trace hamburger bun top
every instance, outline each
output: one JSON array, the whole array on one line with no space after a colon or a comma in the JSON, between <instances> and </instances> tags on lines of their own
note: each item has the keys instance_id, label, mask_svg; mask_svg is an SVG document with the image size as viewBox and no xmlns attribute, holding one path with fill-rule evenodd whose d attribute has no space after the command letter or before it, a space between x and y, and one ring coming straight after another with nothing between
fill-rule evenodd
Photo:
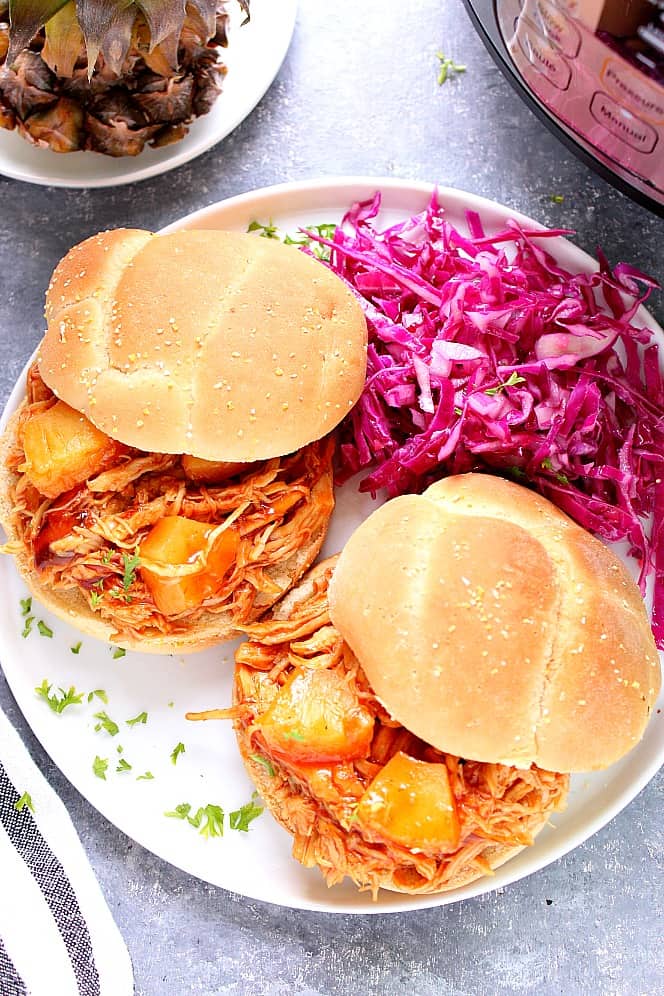
<instances>
[{"instance_id":1,"label":"hamburger bun top","mask_svg":"<svg viewBox=\"0 0 664 996\"><path fill-rule=\"evenodd\" d=\"M566 772L604 768L623 756L640 740L660 686L659 659L640 591L622 564L607 547L534 492L499 478L479 473L442 479L420 495L403 496L386 503L361 524L342 551L329 588L331 619L360 661L374 690L390 714L409 730L438 749L470 759Z\"/></svg>"},{"instance_id":2,"label":"hamburger bun top","mask_svg":"<svg viewBox=\"0 0 664 996\"><path fill-rule=\"evenodd\" d=\"M86 415L100 430L123 443L147 451L190 454L204 459L246 462L290 453L331 431L355 403L363 387L366 367L366 323L359 302L343 281L319 261L291 246L247 234L217 231L184 231L162 236L139 230L118 229L95 235L71 249L55 269L46 296L47 329L37 357L41 376L58 397Z\"/></svg>"}]
</instances>

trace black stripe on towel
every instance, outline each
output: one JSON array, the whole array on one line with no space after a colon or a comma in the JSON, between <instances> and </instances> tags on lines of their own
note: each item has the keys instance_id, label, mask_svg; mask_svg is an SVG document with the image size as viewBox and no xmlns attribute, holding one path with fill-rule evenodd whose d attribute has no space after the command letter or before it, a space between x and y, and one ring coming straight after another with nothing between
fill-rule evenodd
<instances>
[{"instance_id":1,"label":"black stripe on towel","mask_svg":"<svg viewBox=\"0 0 664 996\"><path fill-rule=\"evenodd\" d=\"M7 952L1 937L0 938L0 996L27 996L27 990L12 961Z\"/></svg>"},{"instance_id":2,"label":"black stripe on towel","mask_svg":"<svg viewBox=\"0 0 664 996\"><path fill-rule=\"evenodd\" d=\"M40 888L66 946L81 996L100 996L100 981L94 958L89 931L71 883L60 862L42 835L28 807L24 806L20 813L16 811L15 804L20 797L0 762L0 820L16 850L27 866Z\"/></svg>"}]
</instances>

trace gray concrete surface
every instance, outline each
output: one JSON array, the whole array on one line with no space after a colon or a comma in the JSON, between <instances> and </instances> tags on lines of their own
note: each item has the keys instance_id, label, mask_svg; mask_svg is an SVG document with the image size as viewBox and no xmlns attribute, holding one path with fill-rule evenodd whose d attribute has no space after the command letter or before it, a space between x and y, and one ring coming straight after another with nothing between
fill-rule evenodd
<instances>
[{"instance_id":1,"label":"gray concrete surface","mask_svg":"<svg viewBox=\"0 0 664 996\"><path fill-rule=\"evenodd\" d=\"M0 398L3 402L42 330L43 295L52 267L72 244L101 228L125 225L157 228L192 210L246 190L276 182L336 174L373 174L436 181L495 198L544 222L576 228L580 245L591 251L600 243L613 261L627 259L660 278L664 223L605 184L555 141L513 94L475 35L459 0L339 0L334 4L302 0L295 36L279 77L253 114L220 145L181 169L133 186L97 191L68 191L34 187L0 178ZM499 994L641 996L664 992L662 945L662 776L657 777L624 812L584 845L545 870L501 892L453 906L409 914L362 917L294 912L248 901L185 876L127 839L83 800L38 746L0 677L0 701L68 807L131 953L138 994L301 994L305 996L408 993L430 996ZM438 48L467 65L466 73L439 88L436 82ZM661 322L664 311L660 295L653 306Z\"/></svg>"}]
</instances>

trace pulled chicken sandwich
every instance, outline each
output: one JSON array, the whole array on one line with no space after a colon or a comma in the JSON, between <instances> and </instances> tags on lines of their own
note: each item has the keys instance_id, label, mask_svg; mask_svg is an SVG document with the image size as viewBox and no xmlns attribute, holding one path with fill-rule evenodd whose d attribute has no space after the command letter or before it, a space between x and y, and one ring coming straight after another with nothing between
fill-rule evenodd
<instances>
[{"instance_id":1,"label":"pulled chicken sandwich","mask_svg":"<svg viewBox=\"0 0 664 996\"><path fill-rule=\"evenodd\" d=\"M306 866L319 868L331 886L347 876L375 894L380 887L412 894L451 890L486 875L532 841L554 812L565 807L570 772L603 768L629 751L642 735L659 687L659 662L644 607L635 583L609 550L544 499L522 487L487 475L469 474L440 481L421 495L402 496L380 507L355 532L340 555L316 565L265 619L247 628L249 639L237 650L233 707L191 718L232 717L246 767L277 820L293 835L293 855Z\"/></svg>"},{"instance_id":2,"label":"pulled chicken sandwich","mask_svg":"<svg viewBox=\"0 0 664 996\"><path fill-rule=\"evenodd\" d=\"M139 230L116 230L98 235L73 248L55 269L45 300L48 329L28 374L26 399L11 418L2 439L0 518L9 539L5 545L33 592L45 605L86 632L126 647L161 653L193 651L227 637L265 611L308 569L322 544L334 504L332 479L333 429L361 393L366 363L366 322L352 292L319 261L290 246L239 233L195 231L159 236Z\"/></svg>"}]
</instances>

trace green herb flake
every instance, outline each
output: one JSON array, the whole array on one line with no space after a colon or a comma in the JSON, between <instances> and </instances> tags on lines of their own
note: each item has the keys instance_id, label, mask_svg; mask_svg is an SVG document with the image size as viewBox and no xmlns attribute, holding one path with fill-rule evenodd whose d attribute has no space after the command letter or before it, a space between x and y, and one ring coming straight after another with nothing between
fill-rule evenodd
<instances>
[{"instance_id":1,"label":"green herb flake","mask_svg":"<svg viewBox=\"0 0 664 996\"><path fill-rule=\"evenodd\" d=\"M330 247L319 243L315 240L315 234L323 239L333 240L337 227L336 223L323 223L318 225L309 225L305 226L305 230L301 232L296 236L286 235L283 240L285 245L309 246L314 255L325 261L329 261L331 253Z\"/></svg>"},{"instance_id":2,"label":"green herb flake","mask_svg":"<svg viewBox=\"0 0 664 996\"><path fill-rule=\"evenodd\" d=\"M191 825L198 829L200 834L207 839L211 837L222 837L224 832L224 812L222 808L216 805L209 804L204 807L199 808L194 818L189 817L189 821Z\"/></svg>"},{"instance_id":3,"label":"green herb flake","mask_svg":"<svg viewBox=\"0 0 664 996\"><path fill-rule=\"evenodd\" d=\"M20 813L27 807L32 813L36 812L30 795L26 790L14 804L14 809Z\"/></svg>"},{"instance_id":4,"label":"green herb flake","mask_svg":"<svg viewBox=\"0 0 664 996\"><path fill-rule=\"evenodd\" d=\"M24 639L28 637L31 633L35 618L35 617L31 615L26 617L25 618L24 627L21 634Z\"/></svg>"},{"instance_id":5,"label":"green herb flake","mask_svg":"<svg viewBox=\"0 0 664 996\"><path fill-rule=\"evenodd\" d=\"M435 54L439 64L437 82L440 87L455 75L465 73L467 68L465 64L458 64L452 59L446 56L440 50Z\"/></svg>"},{"instance_id":6,"label":"green herb flake","mask_svg":"<svg viewBox=\"0 0 664 996\"><path fill-rule=\"evenodd\" d=\"M37 624L38 630L42 637L53 638L53 631L43 620L39 620Z\"/></svg>"},{"instance_id":7,"label":"green herb flake","mask_svg":"<svg viewBox=\"0 0 664 996\"><path fill-rule=\"evenodd\" d=\"M72 646L70 648L71 653L77 655L79 654L82 647L82 641L79 641L79 642Z\"/></svg>"},{"instance_id":8,"label":"green herb flake","mask_svg":"<svg viewBox=\"0 0 664 996\"><path fill-rule=\"evenodd\" d=\"M506 388L514 386L525 382L525 378L519 375L516 371L512 371L512 372L506 381L502 382L491 388L484 389L484 393L492 396L497 394Z\"/></svg>"},{"instance_id":9,"label":"green herb flake","mask_svg":"<svg viewBox=\"0 0 664 996\"><path fill-rule=\"evenodd\" d=\"M88 698L88 702L92 701L92 698L95 697L99 698L104 704L108 704L108 696L107 692L103 689L95 689L89 693Z\"/></svg>"},{"instance_id":10,"label":"green herb flake","mask_svg":"<svg viewBox=\"0 0 664 996\"><path fill-rule=\"evenodd\" d=\"M20 599L21 613L22 616L27 616L30 614L32 606L32 597L27 597L24 599Z\"/></svg>"},{"instance_id":11,"label":"green herb flake","mask_svg":"<svg viewBox=\"0 0 664 996\"><path fill-rule=\"evenodd\" d=\"M147 723L148 715L147 711L143 711L133 718L125 721L127 726L134 726L138 724L144 725Z\"/></svg>"},{"instance_id":12,"label":"green herb flake","mask_svg":"<svg viewBox=\"0 0 664 996\"><path fill-rule=\"evenodd\" d=\"M271 762L265 757L261 755L257 754L251 754L249 757L257 763L263 766L271 778L275 776L275 770Z\"/></svg>"},{"instance_id":13,"label":"green herb flake","mask_svg":"<svg viewBox=\"0 0 664 996\"><path fill-rule=\"evenodd\" d=\"M105 549L101 556L101 560L104 565L108 565L112 558L112 551L109 549Z\"/></svg>"},{"instance_id":14,"label":"green herb flake","mask_svg":"<svg viewBox=\"0 0 664 996\"><path fill-rule=\"evenodd\" d=\"M128 771L132 769L132 765L123 758L120 758L116 767L116 772L120 773Z\"/></svg>"},{"instance_id":15,"label":"green herb flake","mask_svg":"<svg viewBox=\"0 0 664 996\"><path fill-rule=\"evenodd\" d=\"M108 768L109 760L95 756L92 767L93 772L95 776L103 780L106 780L106 772Z\"/></svg>"},{"instance_id":16,"label":"green herb flake","mask_svg":"<svg viewBox=\"0 0 664 996\"><path fill-rule=\"evenodd\" d=\"M252 796L251 801L238 809L229 813L229 824L231 829L243 832L248 832L250 824L263 813L264 807L258 804L259 796L255 792Z\"/></svg>"},{"instance_id":17,"label":"green herb flake","mask_svg":"<svg viewBox=\"0 0 664 996\"><path fill-rule=\"evenodd\" d=\"M192 806L188 802L177 805L174 810L165 812L165 817L185 820L204 837L222 837L224 832L224 823L225 815L223 809L217 805L211 804L199 808L195 814L191 815Z\"/></svg>"},{"instance_id":18,"label":"green herb flake","mask_svg":"<svg viewBox=\"0 0 664 996\"><path fill-rule=\"evenodd\" d=\"M565 199L563 194L552 194L550 198L552 203L559 204L563 204Z\"/></svg>"},{"instance_id":19,"label":"green herb flake","mask_svg":"<svg viewBox=\"0 0 664 996\"><path fill-rule=\"evenodd\" d=\"M147 771L142 774L138 776L136 780L153 780L155 777L151 771Z\"/></svg>"},{"instance_id":20,"label":"green herb flake","mask_svg":"<svg viewBox=\"0 0 664 996\"><path fill-rule=\"evenodd\" d=\"M169 701L167 705L168 705L169 708L173 708L174 706L174 701Z\"/></svg>"},{"instance_id":21,"label":"green herb flake","mask_svg":"<svg viewBox=\"0 0 664 996\"><path fill-rule=\"evenodd\" d=\"M103 592L99 592L92 590L90 592L90 603L93 610L98 608L103 598Z\"/></svg>"},{"instance_id":22,"label":"green herb flake","mask_svg":"<svg viewBox=\"0 0 664 996\"><path fill-rule=\"evenodd\" d=\"M258 232L261 237L272 239L278 239L279 237L277 228L271 221L267 224L262 223L257 220L253 220L247 227L247 233Z\"/></svg>"},{"instance_id":23,"label":"green herb flake","mask_svg":"<svg viewBox=\"0 0 664 996\"><path fill-rule=\"evenodd\" d=\"M123 746L121 745L117 745L116 750L118 754L122 754L123 752Z\"/></svg>"},{"instance_id":24,"label":"green herb flake","mask_svg":"<svg viewBox=\"0 0 664 996\"><path fill-rule=\"evenodd\" d=\"M119 731L119 725L109 717L105 711L102 711L94 714L94 718L100 720L95 726L95 731L98 732L103 729L112 736L116 736Z\"/></svg>"},{"instance_id":25,"label":"green herb flake","mask_svg":"<svg viewBox=\"0 0 664 996\"><path fill-rule=\"evenodd\" d=\"M190 803L182 803L175 807L175 810L165 812L164 815L169 818L176 818L182 820L186 819L188 817L192 807Z\"/></svg>"},{"instance_id":26,"label":"green herb flake","mask_svg":"<svg viewBox=\"0 0 664 996\"><path fill-rule=\"evenodd\" d=\"M185 745L180 741L174 748L170 755L172 763L175 765L180 754L186 753Z\"/></svg>"},{"instance_id":27,"label":"green herb flake","mask_svg":"<svg viewBox=\"0 0 664 996\"><path fill-rule=\"evenodd\" d=\"M115 647L112 653L112 657L114 660L122 658L126 655L126 649L119 647Z\"/></svg>"},{"instance_id":28,"label":"green herb flake","mask_svg":"<svg viewBox=\"0 0 664 996\"><path fill-rule=\"evenodd\" d=\"M62 688L57 689L61 694L60 698L55 692L51 694L51 684L44 678L42 684L34 689L35 693L44 700L55 713L61 714L68 706L81 703L85 693L77 693L75 687L71 685L67 692Z\"/></svg>"},{"instance_id":29,"label":"green herb flake","mask_svg":"<svg viewBox=\"0 0 664 996\"><path fill-rule=\"evenodd\" d=\"M303 742L305 738L300 732L296 731L290 731L284 734L285 737L299 742Z\"/></svg>"},{"instance_id":30,"label":"green herb flake","mask_svg":"<svg viewBox=\"0 0 664 996\"><path fill-rule=\"evenodd\" d=\"M140 563L140 559L137 548L133 555L122 553L123 569L122 587L125 593L126 593L136 580L136 570Z\"/></svg>"}]
</instances>

